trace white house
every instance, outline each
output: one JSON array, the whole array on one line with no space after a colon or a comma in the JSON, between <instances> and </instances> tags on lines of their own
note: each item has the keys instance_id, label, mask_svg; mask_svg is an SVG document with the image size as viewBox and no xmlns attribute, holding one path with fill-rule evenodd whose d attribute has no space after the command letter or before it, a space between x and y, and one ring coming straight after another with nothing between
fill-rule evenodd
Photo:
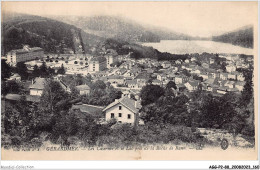
<instances>
[{"instance_id":1,"label":"white house","mask_svg":"<svg viewBox=\"0 0 260 170\"><path fill-rule=\"evenodd\" d=\"M227 73L228 72L232 72L236 71L236 66L232 65L227 65L226 68Z\"/></svg>"},{"instance_id":2,"label":"white house","mask_svg":"<svg viewBox=\"0 0 260 170\"><path fill-rule=\"evenodd\" d=\"M230 73L228 75L228 79L232 79L236 80L237 78L236 74Z\"/></svg>"},{"instance_id":3,"label":"white house","mask_svg":"<svg viewBox=\"0 0 260 170\"><path fill-rule=\"evenodd\" d=\"M188 81L189 77L180 75L179 75L175 77L175 82L176 84L180 84L184 83Z\"/></svg>"},{"instance_id":4,"label":"white house","mask_svg":"<svg viewBox=\"0 0 260 170\"><path fill-rule=\"evenodd\" d=\"M245 83L246 82L241 81L237 81L235 84L235 88L236 88L240 91L242 91L244 87Z\"/></svg>"},{"instance_id":5,"label":"white house","mask_svg":"<svg viewBox=\"0 0 260 170\"><path fill-rule=\"evenodd\" d=\"M190 63L190 61L191 60L187 59L186 58L185 63Z\"/></svg>"},{"instance_id":6,"label":"white house","mask_svg":"<svg viewBox=\"0 0 260 170\"><path fill-rule=\"evenodd\" d=\"M198 89L199 85L199 81L190 81L184 84L186 88L190 91L193 91Z\"/></svg>"},{"instance_id":7,"label":"white house","mask_svg":"<svg viewBox=\"0 0 260 170\"><path fill-rule=\"evenodd\" d=\"M229 79L228 78L228 73L220 73L220 79L225 80Z\"/></svg>"},{"instance_id":8,"label":"white house","mask_svg":"<svg viewBox=\"0 0 260 170\"><path fill-rule=\"evenodd\" d=\"M237 80L240 81L244 81L245 79L245 78L242 73L241 73L237 75Z\"/></svg>"},{"instance_id":9,"label":"white house","mask_svg":"<svg viewBox=\"0 0 260 170\"><path fill-rule=\"evenodd\" d=\"M78 85L80 86L76 86L76 89L79 91L80 95L86 95L90 93L90 87L87 85Z\"/></svg>"},{"instance_id":10,"label":"white house","mask_svg":"<svg viewBox=\"0 0 260 170\"><path fill-rule=\"evenodd\" d=\"M233 81L227 81L225 84L226 87L230 88L234 88L235 86L235 82Z\"/></svg>"},{"instance_id":11,"label":"white house","mask_svg":"<svg viewBox=\"0 0 260 170\"><path fill-rule=\"evenodd\" d=\"M129 123L133 125L137 120L137 118L139 113L140 105L139 101L134 101L136 100L131 99L127 96L126 96L119 99L117 99L112 103L107 106L107 107L103 109L103 112L105 112L105 117L106 121L109 121L111 119L115 119L120 123Z\"/></svg>"},{"instance_id":12,"label":"white house","mask_svg":"<svg viewBox=\"0 0 260 170\"><path fill-rule=\"evenodd\" d=\"M45 80L44 78L35 78L32 82L32 83L29 88L30 90L30 95L39 96L41 96L43 92Z\"/></svg>"},{"instance_id":13,"label":"white house","mask_svg":"<svg viewBox=\"0 0 260 170\"><path fill-rule=\"evenodd\" d=\"M12 75L8 80L21 81L21 76L18 74L16 73Z\"/></svg>"},{"instance_id":14,"label":"white house","mask_svg":"<svg viewBox=\"0 0 260 170\"><path fill-rule=\"evenodd\" d=\"M171 63L168 61L166 61L161 64L163 68L167 68L171 67Z\"/></svg>"},{"instance_id":15,"label":"white house","mask_svg":"<svg viewBox=\"0 0 260 170\"><path fill-rule=\"evenodd\" d=\"M207 73L202 72L200 75L203 79L204 80L210 79L209 78L209 77Z\"/></svg>"}]
</instances>

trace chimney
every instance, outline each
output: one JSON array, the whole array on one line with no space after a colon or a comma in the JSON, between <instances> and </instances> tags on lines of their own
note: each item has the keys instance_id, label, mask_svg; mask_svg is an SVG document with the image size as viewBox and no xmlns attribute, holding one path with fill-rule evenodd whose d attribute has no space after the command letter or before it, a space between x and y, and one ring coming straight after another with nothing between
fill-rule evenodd
<instances>
[{"instance_id":1,"label":"chimney","mask_svg":"<svg viewBox=\"0 0 260 170\"><path fill-rule=\"evenodd\" d=\"M34 84L35 83L35 79L32 79L32 82L30 83Z\"/></svg>"},{"instance_id":2,"label":"chimney","mask_svg":"<svg viewBox=\"0 0 260 170\"><path fill-rule=\"evenodd\" d=\"M135 102L135 108L139 110L140 108L141 110L141 106L139 102L141 101L138 100L136 101Z\"/></svg>"}]
</instances>

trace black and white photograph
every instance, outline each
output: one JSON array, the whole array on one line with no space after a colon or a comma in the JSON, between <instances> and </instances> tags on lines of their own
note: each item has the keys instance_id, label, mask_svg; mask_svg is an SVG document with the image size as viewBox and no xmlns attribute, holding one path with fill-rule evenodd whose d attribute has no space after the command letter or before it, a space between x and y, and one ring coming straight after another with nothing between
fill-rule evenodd
<instances>
[{"instance_id":1,"label":"black and white photograph","mask_svg":"<svg viewBox=\"0 0 260 170\"><path fill-rule=\"evenodd\" d=\"M148 1L108 2L36 1L1 1L1 152L2 160L257 160L258 144L257 86L258 16L258 1L189 2L173 1L162 2ZM257 166L249 168L259 169Z\"/></svg>"}]
</instances>

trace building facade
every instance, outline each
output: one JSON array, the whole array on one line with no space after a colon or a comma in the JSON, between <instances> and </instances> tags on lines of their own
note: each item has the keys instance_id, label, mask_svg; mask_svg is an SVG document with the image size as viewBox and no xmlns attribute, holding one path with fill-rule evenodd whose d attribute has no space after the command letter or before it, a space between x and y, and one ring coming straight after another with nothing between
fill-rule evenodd
<instances>
[{"instance_id":1,"label":"building facade","mask_svg":"<svg viewBox=\"0 0 260 170\"><path fill-rule=\"evenodd\" d=\"M44 57L44 53L43 49L39 47L29 48L28 46L24 46L24 48L23 49L13 50L9 52L8 51L7 58L7 63L9 63L11 65L15 65L20 62L24 62L33 60L38 59L40 59Z\"/></svg>"},{"instance_id":2,"label":"building facade","mask_svg":"<svg viewBox=\"0 0 260 170\"><path fill-rule=\"evenodd\" d=\"M110 65L115 62L114 56L110 55L106 55L108 56L105 56L107 64L107 68L111 68L111 66Z\"/></svg>"},{"instance_id":3,"label":"building facade","mask_svg":"<svg viewBox=\"0 0 260 170\"><path fill-rule=\"evenodd\" d=\"M107 67L107 62L105 57L95 57L91 59L89 63L89 72L96 72L105 70Z\"/></svg>"},{"instance_id":4,"label":"building facade","mask_svg":"<svg viewBox=\"0 0 260 170\"><path fill-rule=\"evenodd\" d=\"M112 103L108 105L104 110L103 108L103 112L105 112L105 117L106 121L108 121L112 119L117 119L115 120L119 123L128 123L133 125L137 120L137 115L139 111L140 107L140 104L136 101L132 99L131 99L127 96L117 99Z\"/></svg>"}]
</instances>

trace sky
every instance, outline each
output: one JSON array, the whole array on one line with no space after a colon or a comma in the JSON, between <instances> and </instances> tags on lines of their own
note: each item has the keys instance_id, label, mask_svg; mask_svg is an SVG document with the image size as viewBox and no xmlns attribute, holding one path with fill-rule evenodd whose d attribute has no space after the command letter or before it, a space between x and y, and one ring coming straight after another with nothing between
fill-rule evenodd
<instances>
[{"instance_id":1,"label":"sky","mask_svg":"<svg viewBox=\"0 0 260 170\"><path fill-rule=\"evenodd\" d=\"M143 24L164 28L193 36L208 37L214 35L219 35L239 28L248 25L257 25L257 2L21 2L2 2L2 12L8 11L13 12L37 15L41 16L56 15L74 15L81 16L104 15L109 15L125 17Z\"/></svg>"}]
</instances>

